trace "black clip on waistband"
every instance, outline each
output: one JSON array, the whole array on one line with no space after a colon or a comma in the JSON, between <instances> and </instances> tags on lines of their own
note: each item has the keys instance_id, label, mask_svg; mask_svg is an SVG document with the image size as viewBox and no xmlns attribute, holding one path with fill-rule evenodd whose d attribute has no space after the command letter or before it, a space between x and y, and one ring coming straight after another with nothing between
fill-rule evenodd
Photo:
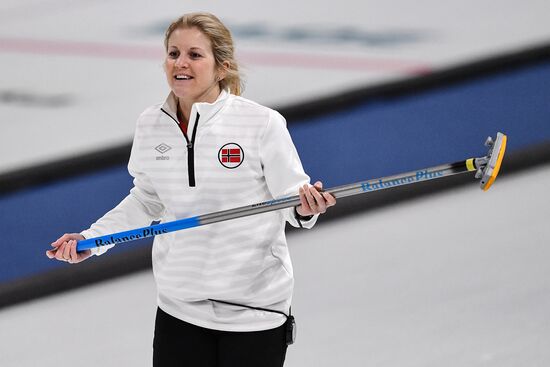
<instances>
[{"instance_id":1,"label":"black clip on waistband","mask_svg":"<svg viewBox=\"0 0 550 367\"><path fill-rule=\"evenodd\" d=\"M281 311L276 310L272 310L264 308L245 305L224 301L212 299L208 299L209 301L240 307L242 307L255 310L268 312L280 314L286 317L287 321L285 322L286 340L286 344L290 345L294 343L296 339L296 324L294 316L292 316L291 311L291 306L289 309L289 313L288 315Z\"/></svg>"}]
</instances>

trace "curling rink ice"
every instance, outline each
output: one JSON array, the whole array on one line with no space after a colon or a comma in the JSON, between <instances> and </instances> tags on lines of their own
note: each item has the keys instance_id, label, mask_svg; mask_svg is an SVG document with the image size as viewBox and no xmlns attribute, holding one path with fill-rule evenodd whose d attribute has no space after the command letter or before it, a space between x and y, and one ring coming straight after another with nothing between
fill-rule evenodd
<instances>
[{"instance_id":1,"label":"curling rink ice","mask_svg":"<svg viewBox=\"0 0 550 367\"><path fill-rule=\"evenodd\" d=\"M423 0L419 2L368 0L361 2L346 0L335 3L282 0L275 2L193 0L156 2L138 1L1 0L0 9L0 104L0 174L106 149L130 142L139 113L168 94L162 67L162 34L167 23L185 11L206 10L218 14L234 32L239 60L248 83L244 96L276 108L290 106L347 91L399 80L546 43L550 35L550 0L451 1ZM298 342L289 348L285 367L371 367L543 367L550 366L550 164L498 178L493 188L484 194L475 181L463 187L331 221L320 220L314 230L292 231L288 236L296 280L293 307L298 326ZM151 366L156 292L151 270L137 273L0 310L0 367Z\"/></svg>"},{"instance_id":2,"label":"curling rink ice","mask_svg":"<svg viewBox=\"0 0 550 367\"><path fill-rule=\"evenodd\" d=\"M298 342L289 348L286 366L397 366L401 367L480 366L547 366L550 362L550 246L550 198L548 191L550 180L550 166L546 165L513 175L500 177L490 191L483 193L475 182L464 187L342 219L320 223L311 231L293 231L288 239L292 254L296 283L293 308L298 324ZM146 271L137 274L9 308L0 311L0 366L147 366L151 365L153 325L155 309L155 287L151 272Z\"/></svg>"}]
</instances>

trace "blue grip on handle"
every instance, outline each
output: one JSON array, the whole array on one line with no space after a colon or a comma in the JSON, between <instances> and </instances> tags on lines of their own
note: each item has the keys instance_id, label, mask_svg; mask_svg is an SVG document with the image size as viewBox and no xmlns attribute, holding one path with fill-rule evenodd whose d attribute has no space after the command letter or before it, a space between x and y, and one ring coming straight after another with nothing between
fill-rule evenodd
<instances>
[{"instance_id":1,"label":"blue grip on handle","mask_svg":"<svg viewBox=\"0 0 550 367\"><path fill-rule=\"evenodd\" d=\"M196 227L201 225L199 217L197 216L174 221L140 228L136 229L107 235L88 239L77 242L77 252L109 245L118 244L131 241L155 236L184 229Z\"/></svg>"}]
</instances>

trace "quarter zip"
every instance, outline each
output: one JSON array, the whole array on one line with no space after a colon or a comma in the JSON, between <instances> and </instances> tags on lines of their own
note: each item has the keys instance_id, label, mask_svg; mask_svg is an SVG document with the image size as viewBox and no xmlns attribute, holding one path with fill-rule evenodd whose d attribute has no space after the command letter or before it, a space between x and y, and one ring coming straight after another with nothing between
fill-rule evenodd
<instances>
[{"instance_id":1,"label":"quarter zip","mask_svg":"<svg viewBox=\"0 0 550 367\"><path fill-rule=\"evenodd\" d=\"M191 141L188 140L187 149L188 147L188 161L189 183L189 187L195 187L196 185L195 177L194 160L194 156L195 140L197 128L199 122L200 114L197 112L195 123L193 129Z\"/></svg>"},{"instance_id":2,"label":"quarter zip","mask_svg":"<svg viewBox=\"0 0 550 367\"><path fill-rule=\"evenodd\" d=\"M196 187L195 173L194 164L194 155L195 139L200 116L201 115L197 112L196 118L191 137L191 141L188 137L186 133L182 130L178 121L170 114L161 107L161 111L167 115L175 122L185 138L187 143L188 169L189 187Z\"/></svg>"}]
</instances>

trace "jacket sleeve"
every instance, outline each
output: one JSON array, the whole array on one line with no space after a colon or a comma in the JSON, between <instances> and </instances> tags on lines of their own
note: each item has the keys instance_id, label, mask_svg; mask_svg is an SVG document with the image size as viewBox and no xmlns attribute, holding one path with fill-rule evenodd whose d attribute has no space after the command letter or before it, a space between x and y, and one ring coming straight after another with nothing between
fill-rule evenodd
<instances>
[{"instance_id":1,"label":"jacket sleeve","mask_svg":"<svg viewBox=\"0 0 550 367\"><path fill-rule=\"evenodd\" d=\"M300 186L310 182L310 177L305 173L296 149L293 143L289 132L286 126L286 119L276 111L270 110L270 115L266 130L261 140L260 151L260 155L263 171L268 188L274 198L297 195ZM317 220L318 215L313 216L310 220L299 223L295 216L294 208L282 209L285 220L295 227L311 228Z\"/></svg>"},{"instance_id":2,"label":"jacket sleeve","mask_svg":"<svg viewBox=\"0 0 550 367\"><path fill-rule=\"evenodd\" d=\"M138 144L138 128L135 135L128 165L128 170L133 179L133 187L130 191L128 196L122 200L119 204L94 223L92 224L90 228L80 233L86 238L91 238L128 230L146 226L152 222L161 218L164 212L164 206L158 196L149 178L142 168L138 157L139 153ZM115 245L108 245L96 249L92 249L92 254L101 255Z\"/></svg>"}]
</instances>

